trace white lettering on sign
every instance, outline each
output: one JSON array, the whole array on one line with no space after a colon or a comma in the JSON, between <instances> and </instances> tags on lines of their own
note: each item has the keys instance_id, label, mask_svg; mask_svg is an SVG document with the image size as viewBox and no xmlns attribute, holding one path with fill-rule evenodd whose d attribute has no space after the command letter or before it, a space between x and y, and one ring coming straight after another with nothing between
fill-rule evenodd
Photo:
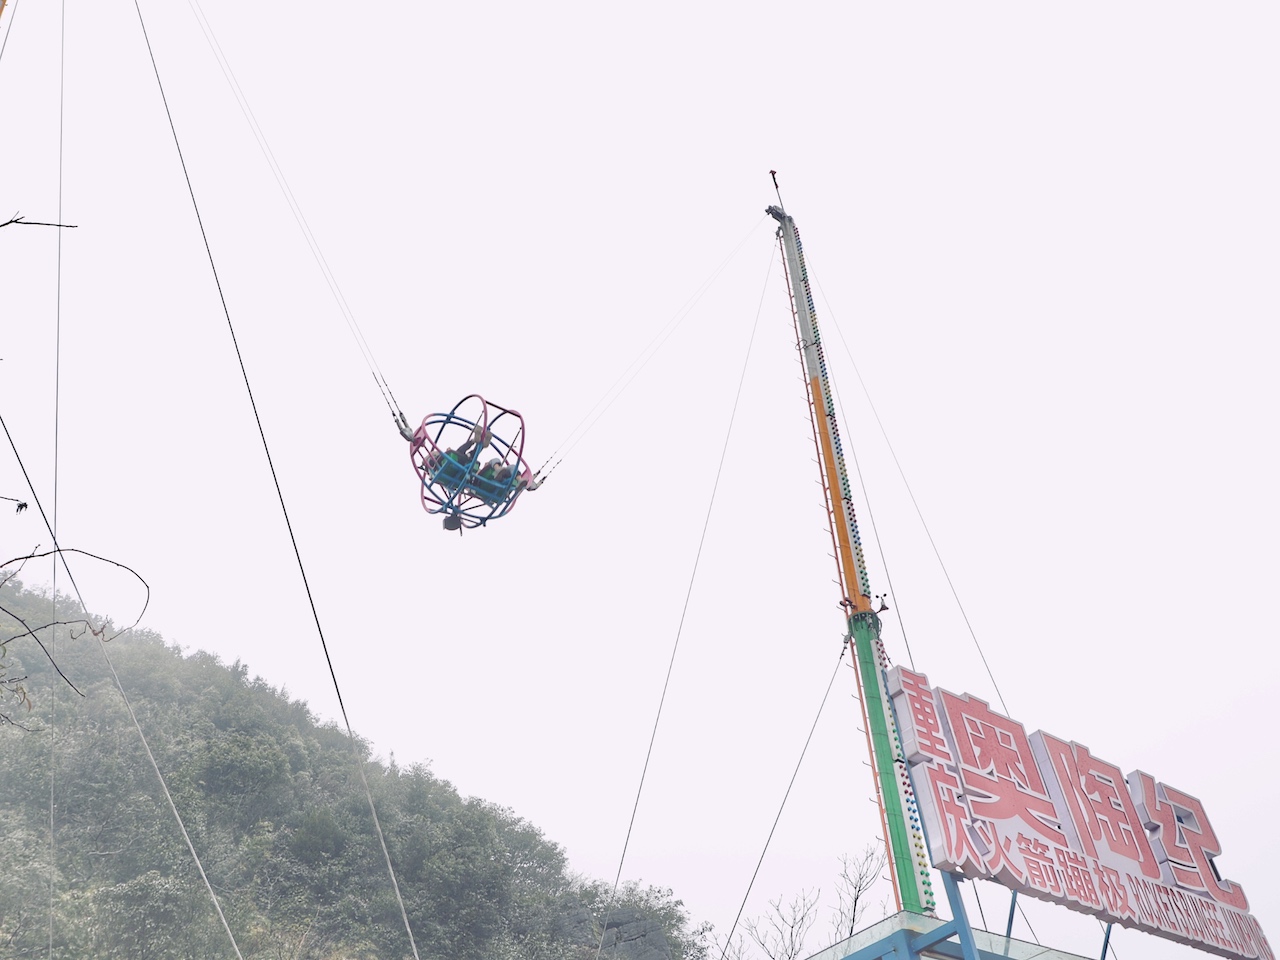
<instances>
[{"instance_id":1,"label":"white lettering on sign","mask_svg":"<svg viewBox=\"0 0 1280 960\"><path fill-rule=\"evenodd\" d=\"M1023 725L996 712L983 700L930 687L924 675L897 666L887 674L905 759L910 767L932 862L936 868L968 877L994 879L1008 888L1238 960L1276 960L1239 884L1221 878L1213 861L1222 849L1201 801L1139 770L1122 777L1119 767L1092 755L1087 747L1039 731L1028 735Z\"/></svg>"}]
</instances>

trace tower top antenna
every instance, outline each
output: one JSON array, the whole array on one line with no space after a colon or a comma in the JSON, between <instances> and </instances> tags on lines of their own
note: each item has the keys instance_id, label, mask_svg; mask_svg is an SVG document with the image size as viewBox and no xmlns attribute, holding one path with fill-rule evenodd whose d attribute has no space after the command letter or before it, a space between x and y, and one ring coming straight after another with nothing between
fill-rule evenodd
<instances>
[{"instance_id":1,"label":"tower top antenna","mask_svg":"<svg viewBox=\"0 0 1280 960\"><path fill-rule=\"evenodd\" d=\"M779 207L785 209L780 193L776 170L771 170L769 171L778 199Z\"/></svg>"}]
</instances>

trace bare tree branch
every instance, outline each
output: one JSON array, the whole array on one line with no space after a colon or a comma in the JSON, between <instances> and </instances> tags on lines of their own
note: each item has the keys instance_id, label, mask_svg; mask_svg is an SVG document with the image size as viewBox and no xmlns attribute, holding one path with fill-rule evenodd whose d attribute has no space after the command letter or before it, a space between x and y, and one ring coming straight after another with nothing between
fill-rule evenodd
<instances>
[{"instance_id":1,"label":"bare tree branch","mask_svg":"<svg viewBox=\"0 0 1280 960\"><path fill-rule=\"evenodd\" d=\"M735 941L723 942L716 936L712 938L713 947L718 951L720 960L752 960L747 951L747 947L742 935L740 933Z\"/></svg>"},{"instance_id":2,"label":"bare tree branch","mask_svg":"<svg viewBox=\"0 0 1280 960\"><path fill-rule=\"evenodd\" d=\"M5 572L3 568L9 564L0 566L0 573L4 573L0 580L0 588L2 588L12 579L18 576L21 572L30 554L26 557L20 558L20 562L16 570ZM40 548L38 544L32 548L32 554ZM11 563L16 561L10 561Z\"/></svg>"},{"instance_id":3,"label":"bare tree branch","mask_svg":"<svg viewBox=\"0 0 1280 960\"><path fill-rule=\"evenodd\" d=\"M28 554L0 564L0 589L8 584L21 570L27 561L58 554L65 564L65 553L76 553L111 564L129 572L144 586L145 600L137 617L130 626L104 637L112 623L107 619L97 628L85 617L68 620L54 620L33 628L21 615L0 604L0 612L20 623L24 630L0 644L0 661L9 641L30 636L39 646L53 668L66 684L80 696L85 696L63 671L38 633L59 626L80 626L84 628L78 636L83 636L85 630L92 632L101 642L109 642L139 623L149 604L150 589L145 579L127 565L75 548L58 548L38 553L38 547ZM0 685L9 689L27 709L31 710L31 703L20 680L6 679L0 666ZM7 715L0 713L0 723L18 724ZM19 565L12 573L4 571L15 563Z\"/></svg>"},{"instance_id":4,"label":"bare tree branch","mask_svg":"<svg viewBox=\"0 0 1280 960\"><path fill-rule=\"evenodd\" d=\"M841 870L836 883L837 906L833 909L831 944L840 942L852 936L856 929L858 921L868 905L867 895L874 886L887 863L887 853L882 845L869 844L858 858L852 858L847 854L840 856Z\"/></svg>"},{"instance_id":5,"label":"bare tree branch","mask_svg":"<svg viewBox=\"0 0 1280 960\"><path fill-rule=\"evenodd\" d=\"M803 956L805 938L816 920L820 890L801 892L784 907L781 898L770 902L771 911L764 917L763 925L759 920L748 921L745 925L748 935L770 960L796 960Z\"/></svg>"},{"instance_id":6,"label":"bare tree branch","mask_svg":"<svg viewBox=\"0 0 1280 960\"><path fill-rule=\"evenodd\" d=\"M10 639L18 639L25 636L31 636L39 646L59 676L78 694L83 697L84 695L65 674L57 663L52 654L37 634L37 630L42 630L56 625L79 624L88 623L84 620L68 621L55 621L33 629L22 617L0 604L0 611L16 620L25 628L25 632L21 633ZM21 694L25 699L25 690Z\"/></svg>"},{"instance_id":7,"label":"bare tree branch","mask_svg":"<svg viewBox=\"0 0 1280 960\"><path fill-rule=\"evenodd\" d=\"M149 605L150 595L149 584L137 571L125 564L78 548L62 547L43 552L34 552L26 556L15 558L0 565L0 569L20 561L24 563L28 560L42 558L56 554L60 555L66 568L65 554L74 553L110 564L126 571L141 583L145 591L145 598L142 607L134 621L128 626L113 633L110 637L102 638L102 634L106 629L109 621L104 621L103 627L95 629L90 623L89 628L95 635L107 642L136 627L144 615Z\"/></svg>"},{"instance_id":8,"label":"bare tree branch","mask_svg":"<svg viewBox=\"0 0 1280 960\"><path fill-rule=\"evenodd\" d=\"M79 225L73 225L47 222L27 221L20 214L16 214L4 223L0 223L0 228L11 225L23 225L46 226L73 229Z\"/></svg>"}]
</instances>

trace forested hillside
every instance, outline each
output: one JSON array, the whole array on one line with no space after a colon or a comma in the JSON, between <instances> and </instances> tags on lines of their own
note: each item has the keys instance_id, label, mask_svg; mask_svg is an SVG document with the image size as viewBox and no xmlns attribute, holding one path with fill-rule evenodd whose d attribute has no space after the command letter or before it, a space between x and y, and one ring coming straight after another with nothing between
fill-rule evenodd
<instances>
[{"instance_id":1,"label":"forested hillside","mask_svg":"<svg viewBox=\"0 0 1280 960\"><path fill-rule=\"evenodd\" d=\"M323 960L410 957L407 939L345 731L318 723L306 706L235 665L201 652L186 656L152 632L132 632L110 643L111 656L246 960ZM0 750L0 958L46 957L51 929L55 956L155 960L234 957L93 635L78 627L58 630L56 662L84 696L62 683L52 700L53 667L16 618L35 626L51 621L49 598L10 579L0 590L0 681L4 682ZM495 803L465 797L422 764L404 768L372 759L365 743L359 746L420 951L434 960L589 960L596 955L608 886L569 874L563 852L535 827ZM604 957L693 960L704 952L671 891L631 888L612 911ZM56 833L52 852L49 829L51 783ZM61 619L79 616L68 604Z\"/></svg>"}]
</instances>

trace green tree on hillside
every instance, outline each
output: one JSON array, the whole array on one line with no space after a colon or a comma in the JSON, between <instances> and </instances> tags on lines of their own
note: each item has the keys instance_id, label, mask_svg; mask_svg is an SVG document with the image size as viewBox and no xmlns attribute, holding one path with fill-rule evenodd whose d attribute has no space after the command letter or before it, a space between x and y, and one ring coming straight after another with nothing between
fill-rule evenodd
<instances>
[{"instance_id":1,"label":"green tree on hillside","mask_svg":"<svg viewBox=\"0 0 1280 960\"><path fill-rule=\"evenodd\" d=\"M205 652L186 655L154 633L137 629L110 644L114 664L246 960L404 960L408 945L345 730L318 721L305 704ZM225 936L143 752L143 748L91 634L58 642L58 662L84 696L56 687L54 669L13 616L0 615L0 645L9 640L4 664L9 676L24 677L31 707L22 728L0 726L0 812L7 842L0 844L0 957L47 956L51 877L56 957L211 960L229 955ZM355 747L363 762L422 957L431 960L593 960L604 917L603 886L571 875L562 849L508 809L461 794L424 764L403 768L373 759L367 742ZM700 960L701 932L690 931L684 907L668 890L635 887L624 889L620 904L652 925L651 945L665 943L672 960ZM51 599L12 580L0 586L2 607L32 624ZM47 819L52 788L57 831L51 859ZM59 597L60 618L80 615ZM56 700L56 739L46 723Z\"/></svg>"}]
</instances>

